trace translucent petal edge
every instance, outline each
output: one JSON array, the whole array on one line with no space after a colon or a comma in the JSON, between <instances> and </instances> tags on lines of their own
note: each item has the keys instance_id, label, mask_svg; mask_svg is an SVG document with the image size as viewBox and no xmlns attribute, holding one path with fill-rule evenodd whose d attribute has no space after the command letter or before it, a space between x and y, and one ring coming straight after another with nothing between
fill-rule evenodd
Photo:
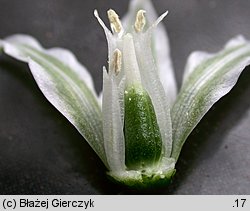
<instances>
[{"instance_id":1,"label":"translucent petal edge","mask_svg":"<svg viewBox=\"0 0 250 211\"><path fill-rule=\"evenodd\" d=\"M241 73L246 66L250 64L250 43L241 36L231 39L226 45L223 50L215 54L202 53L200 63L193 64L194 70L191 70L183 85L171 112L173 127L173 150L171 156L177 160L183 145L189 135L202 118L212 106L215 103L232 89L236 83ZM190 59L197 58L197 52L195 57L191 56Z\"/></svg>"}]
</instances>

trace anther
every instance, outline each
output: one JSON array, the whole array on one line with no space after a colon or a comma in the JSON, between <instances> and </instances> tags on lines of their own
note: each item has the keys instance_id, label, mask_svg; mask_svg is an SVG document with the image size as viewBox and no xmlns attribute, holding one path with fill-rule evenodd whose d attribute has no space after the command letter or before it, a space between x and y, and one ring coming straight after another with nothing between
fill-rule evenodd
<instances>
[{"instance_id":1,"label":"anther","mask_svg":"<svg viewBox=\"0 0 250 211\"><path fill-rule=\"evenodd\" d=\"M135 22L134 27L136 32L141 32L143 29L146 23L146 19L144 15L144 14L147 12L143 10L139 10L137 13Z\"/></svg>"},{"instance_id":2,"label":"anther","mask_svg":"<svg viewBox=\"0 0 250 211\"><path fill-rule=\"evenodd\" d=\"M110 9L107 12L109 21L110 23L111 28L113 32L114 34L114 32L119 33L122 31L122 25L118 15L114 10Z\"/></svg>"},{"instance_id":3,"label":"anther","mask_svg":"<svg viewBox=\"0 0 250 211\"><path fill-rule=\"evenodd\" d=\"M115 75L118 75L121 70L122 64L122 54L120 50L118 49L116 49L113 54L112 63L113 69L115 73Z\"/></svg>"}]
</instances>

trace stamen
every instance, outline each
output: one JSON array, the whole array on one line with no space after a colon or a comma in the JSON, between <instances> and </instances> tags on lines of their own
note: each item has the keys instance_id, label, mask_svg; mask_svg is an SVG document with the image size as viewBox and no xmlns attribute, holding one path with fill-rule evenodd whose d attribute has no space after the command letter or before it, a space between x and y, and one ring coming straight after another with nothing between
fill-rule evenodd
<instances>
[{"instance_id":1,"label":"stamen","mask_svg":"<svg viewBox=\"0 0 250 211\"><path fill-rule=\"evenodd\" d=\"M139 10L137 13L135 22L134 27L136 32L141 32L143 29L146 23L146 19L144 15L146 12L145 10Z\"/></svg>"},{"instance_id":2,"label":"stamen","mask_svg":"<svg viewBox=\"0 0 250 211\"><path fill-rule=\"evenodd\" d=\"M124 72L126 76L126 83L129 84L140 83L141 81L140 71L139 66L137 60L134 42L132 34L128 33L123 37L123 60L124 66L123 64L124 70Z\"/></svg>"},{"instance_id":3,"label":"stamen","mask_svg":"<svg viewBox=\"0 0 250 211\"><path fill-rule=\"evenodd\" d=\"M160 14L160 18L159 16L158 18L152 25L153 28L157 26L167 15L168 13L168 11L167 11L161 15Z\"/></svg>"},{"instance_id":4,"label":"stamen","mask_svg":"<svg viewBox=\"0 0 250 211\"><path fill-rule=\"evenodd\" d=\"M111 28L113 32L114 34L114 32L119 33L122 31L122 25L118 15L114 10L110 9L107 12L110 23Z\"/></svg>"},{"instance_id":5,"label":"stamen","mask_svg":"<svg viewBox=\"0 0 250 211\"><path fill-rule=\"evenodd\" d=\"M107 35L111 34L111 33L107 27L106 26L102 19L100 18L97 10L95 8L94 13L94 15L97 19L99 23L104 30Z\"/></svg>"},{"instance_id":6,"label":"stamen","mask_svg":"<svg viewBox=\"0 0 250 211\"><path fill-rule=\"evenodd\" d=\"M121 70L122 64L122 54L120 50L118 49L116 49L113 54L112 63L113 68L116 76L117 75L118 75Z\"/></svg>"}]
</instances>

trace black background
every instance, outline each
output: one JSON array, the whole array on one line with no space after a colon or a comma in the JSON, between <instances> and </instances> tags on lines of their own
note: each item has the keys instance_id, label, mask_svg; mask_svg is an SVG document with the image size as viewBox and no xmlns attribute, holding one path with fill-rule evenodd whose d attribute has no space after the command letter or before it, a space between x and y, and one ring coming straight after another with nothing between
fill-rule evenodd
<instances>
[{"instance_id":1,"label":"black background","mask_svg":"<svg viewBox=\"0 0 250 211\"><path fill-rule=\"evenodd\" d=\"M132 192L115 185L106 178L104 166L96 155L74 128L56 109L47 102L35 83L26 65L1 54L0 59L0 194L124 194ZM177 165L177 173L172 185L161 190L146 193L171 194L250 194L250 95L250 77L249 68L245 69L234 89L214 106L196 128L186 142ZM29 34L35 37L46 47L52 47L56 46L68 48L76 54L80 62L88 68L93 76L97 91L101 91L102 81L102 66L107 64L107 44L102 30L93 16L93 10L97 8L101 16L106 19L106 10L113 7L122 17L127 9L128 1L68 0L0 0L0 38L17 33ZM154 4L159 14L169 9L169 15L163 21L169 33L172 55L179 87L187 56L194 50L203 50L211 52L215 52L222 48L225 42L238 34L242 34L250 40L250 0L155 0Z\"/></svg>"}]
</instances>

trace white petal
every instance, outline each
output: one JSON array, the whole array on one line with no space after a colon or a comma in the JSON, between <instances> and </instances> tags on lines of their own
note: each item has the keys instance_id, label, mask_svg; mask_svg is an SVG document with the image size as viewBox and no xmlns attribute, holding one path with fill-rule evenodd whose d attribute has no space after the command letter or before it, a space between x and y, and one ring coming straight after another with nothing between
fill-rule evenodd
<instances>
[{"instance_id":1,"label":"white petal","mask_svg":"<svg viewBox=\"0 0 250 211\"><path fill-rule=\"evenodd\" d=\"M85 82L88 87L94 92L95 92L94 85L92 77L88 71L86 67L85 67L81 64L79 62L73 53L66 49L60 48L52 48L48 50L45 52L56 58L63 63L68 66L74 71L78 74L78 77Z\"/></svg>"},{"instance_id":2,"label":"white petal","mask_svg":"<svg viewBox=\"0 0 250 211\"><path fill-rule=\"evenodd\" d=\"M106 70L104 67L103 74L103 100L102 104L103 116L103 122L104 142L105 152L106 150L107 161L109 165L109 169L113 172L125 171L125 147L123 131L123 123L119 100L120 94L116 82L113 77L117 77L114 75L108 75Z\"/></svg>"},{"instance_id":3,"label":"white petal","mask_svg":"<svg viewBox=\"0 0 250 211\"><path fill-rule=\"evenodd\" d=\"M216 102L230 91L237 81L239 76L246 66L250 64L250 42L241 37L236 37L228 42L223 50L215 54L211 54L195 52L190 56L188 61L183 85L171 112L173 127L173 150L171 156L177 160L182 147L186 139L191 132L201 119L212 106Z\"/></svg>"},{"instance_id":4,"label":"white petal","mask_svg":"<svg viewBox=\"0 0 250 211\"><path fill-rule=\"evenodd\" d=\"M196 51L191 53L187 60L187 64L186 64L184 72L182 86L188 78L189 76L196 67L205 61L214 56L216 56L216 53L209 53L200 51ZM246 42L245 38L241 35L238 35L238 36L232 39L227 42L224 48L226 49L234 47L245 44Z\"/></svg>"},{"instance_id":5,"label":"white petal","mask_svg":"<svg viewBox=\"0 0 250 211\"><path fill-rule=\"evenodd\" d=\"M89 87L91 84L87 82L88 80L82 71L86 71L76 60L74 56L67 51L59 49L49 50L44 50L35 39L31 37L23 35L16 35L4 40L4 52L9 55L28 64L33 75L39 87L49 102L53 105L70 121L86 140L98 155L106 166L108 167L104 147L102 126L101 109L97 101L96 95L93 91L93 86ZM67 58L67 62L63 60ZM63 56L59 58L60 54Z\"/></svg>"},{"instance_id":6,"label":"white petal","mask_svg":"<svg viewBox=\"0 0 250 211\"><path fill-rule=\"evenodd\" d=\"M88 71L83 65L79 63L75 56L69 51L65 49L61 48L54 48L47 50L44 49L36 39L30 36L21 34L16 34L18 35L13 35L6 38L5 40L9 43L16 44L20 44L29 46L39 50L58 59L61 62L68 66L74 71L76 72L81 79L85 82L89 89L91 89L95 95L94 84L92 78L92 77ZM22 56L23 52L19 51L15 52L15 49L11 49L12 53L15 53L15 56L20 60L26 62L27 58L25 54L23 55ZM5 50L9 51L7 50L12 47L10 46Z\"/></svg>"},{"instance_id":7,"label":"white petal","mask_svg":"<svg viewBox=\"0 0 250 211\"><path fill-rule=\"evenodd\" d=\"M34 38L28 35L20 34L16 34L11 36L10 36L4 39L4 40L8 42L17 44L21 44L25 45L26 44L36 49L41 50L42 50L42 47L40 43Z\"/></svg>"},{"instance_id":8,"label":"white petal","mask_svg":"<svg viewBox=\"0 0 250 211\"><path fill-rule=\"evenodd\" d=\"M205 61L210 58L214 56L214 54L211 54L206 52L196 51L197 52L192 52L188 58L187 63L185 67L185 71L184 72L182 84L184 84L188 79L189 75L191 75L192 71L200 64L204 61Z\"/></svg>"}]
</instances>

